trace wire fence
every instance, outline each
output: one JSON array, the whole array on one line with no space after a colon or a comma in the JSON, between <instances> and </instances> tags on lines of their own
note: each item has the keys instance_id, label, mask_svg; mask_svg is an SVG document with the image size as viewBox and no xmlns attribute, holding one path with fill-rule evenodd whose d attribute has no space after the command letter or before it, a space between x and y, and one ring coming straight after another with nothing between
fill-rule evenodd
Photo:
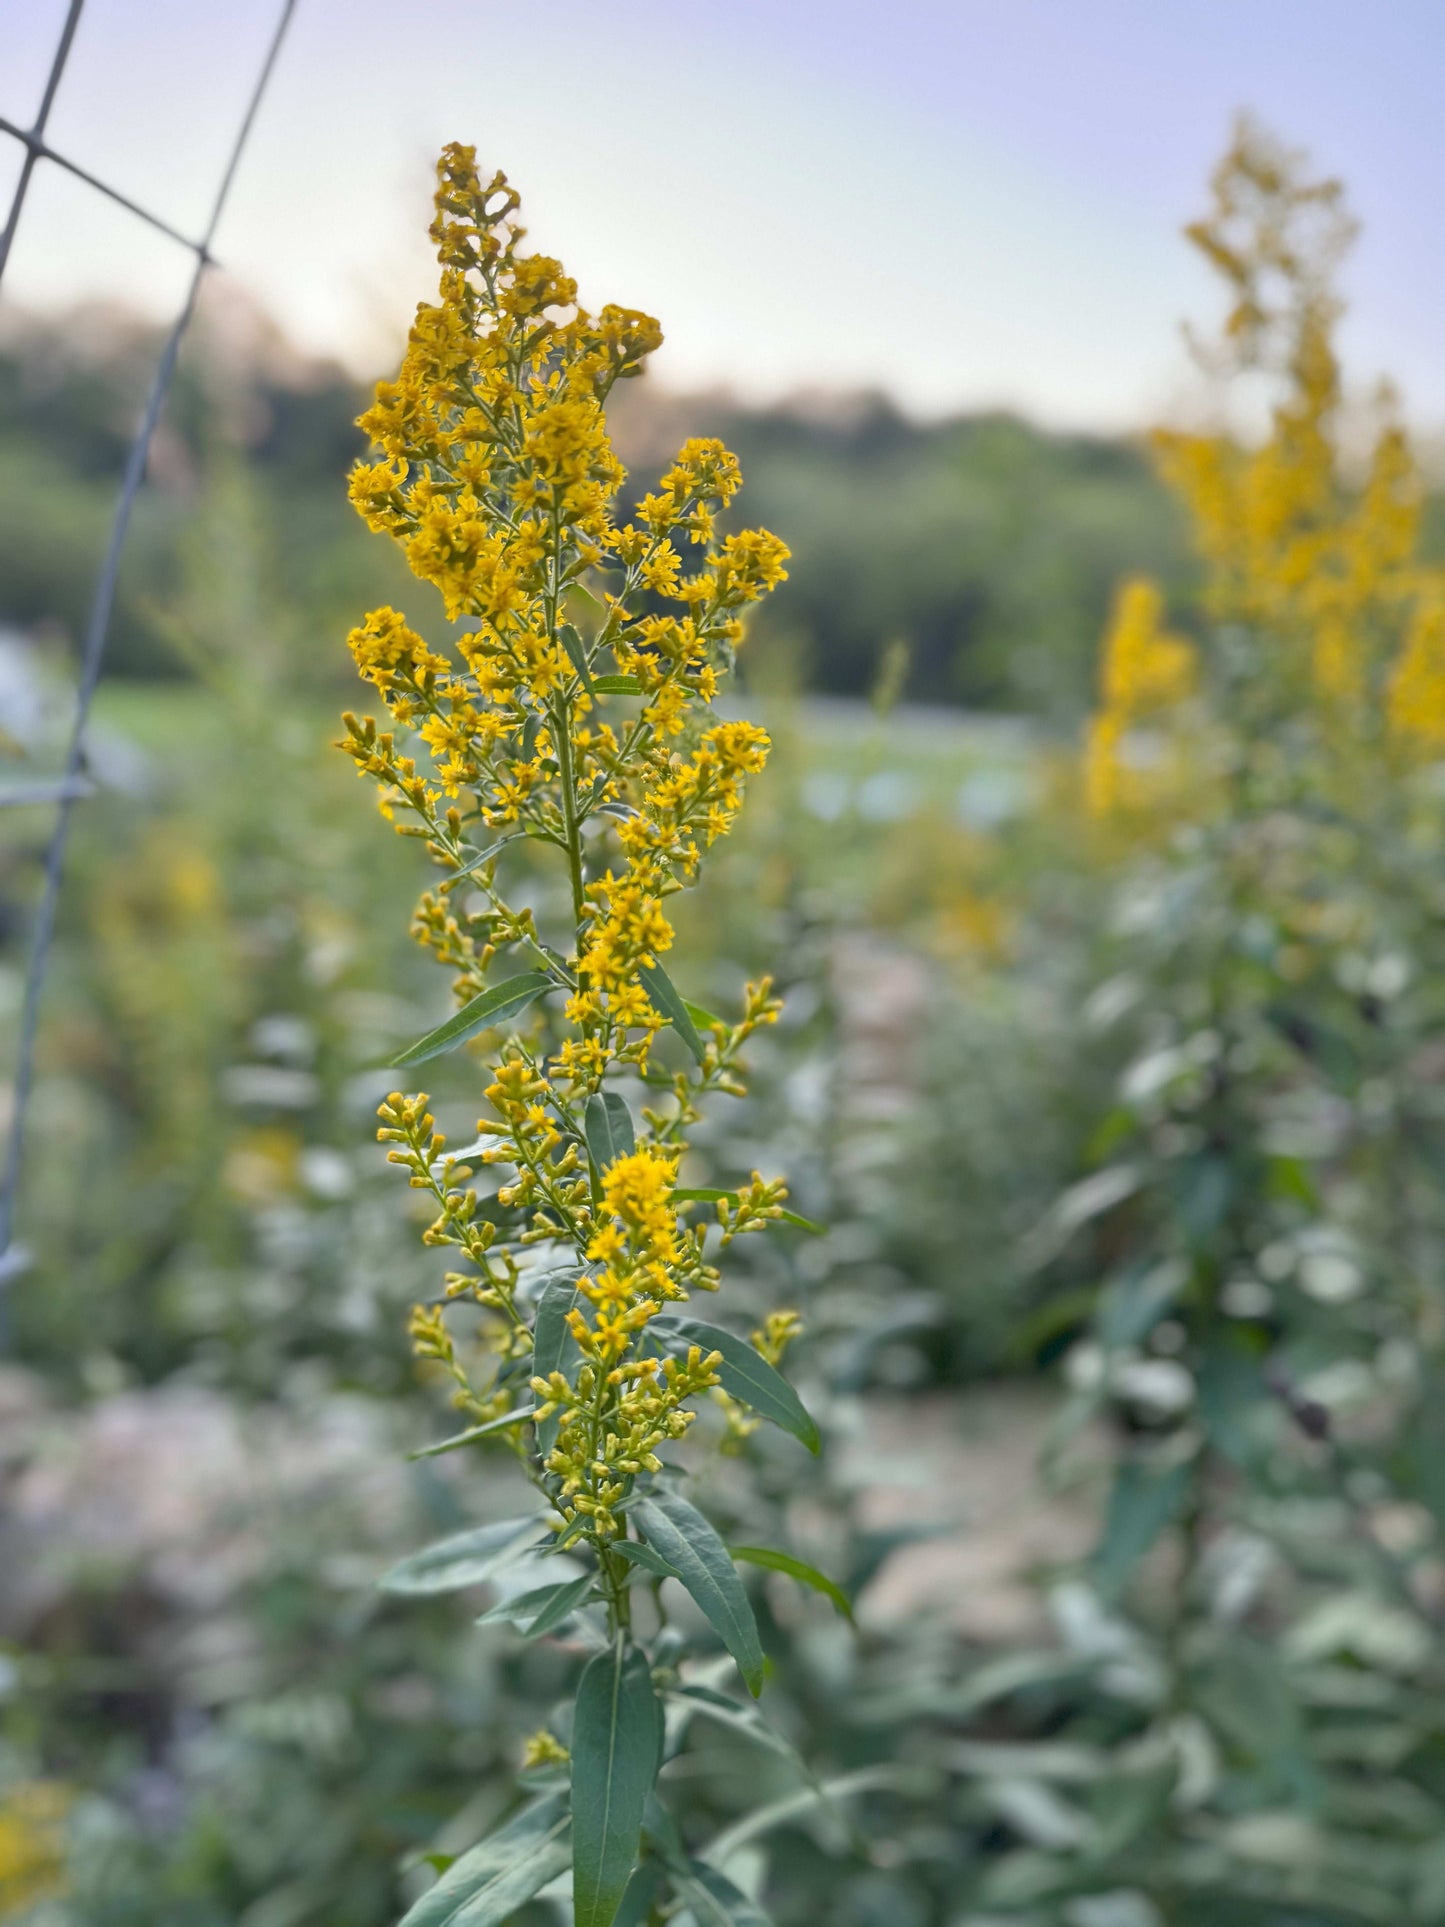
<instances>
[{"instance_id":1,"label":"wire fence","mask_svg":"<svg viewBox=\"0 0 1445 1927\"><path fill-rule=\"evenodd\" d=\"M204 232L195 240L50 146L45 134L83 12L84 0L70 0L34 122L28 131L0 116L0 134L21 142L25 152L0 243L0 281L4 276L31 182L40 163L60 168L188 250L194 258L193 272L158 356L142 416L129 448L104 555L95 583L82 645L77 689L62 774L57 782L0 788L0 807L52 803L56 813L45 848L40 898L31 932L21 1006L9 1131L0 1172L0 1334L8 1288L28 1262L13 1233L35 1072L37 1036L74 808L89 792L86 769L89 716L103 666L118 574L135 504L146 474L150 449L206 272L214 263L212 244L297 2L283 0L215 193Z\"/></svg>"}]
</instances>

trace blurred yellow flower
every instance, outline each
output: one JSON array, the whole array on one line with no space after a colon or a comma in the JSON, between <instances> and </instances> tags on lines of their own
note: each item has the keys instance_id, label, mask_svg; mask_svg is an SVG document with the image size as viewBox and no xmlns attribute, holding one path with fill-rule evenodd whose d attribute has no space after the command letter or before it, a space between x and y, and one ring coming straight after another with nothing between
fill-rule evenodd
<instances>
[{"instance_id":1,"label":"blurred yellow flower","mask_svg":"<svg viewBox=\"0 0 1445 1927\"><path fill-rule=\"evenodd\" d=\"M36 1780L12 1785L0 1793L0 1914L11 1918L27 1911L38 1902L62 1893L65 1882L64 1828L73 1799L68 1787L54 1780Z\"/></svg>"}]
</instances>

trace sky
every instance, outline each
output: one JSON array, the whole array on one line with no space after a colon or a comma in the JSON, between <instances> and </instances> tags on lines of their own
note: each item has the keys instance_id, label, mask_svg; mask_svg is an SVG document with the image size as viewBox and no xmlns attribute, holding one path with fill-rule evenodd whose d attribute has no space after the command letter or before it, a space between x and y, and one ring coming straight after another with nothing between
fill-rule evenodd
<instances>
[{"instance_id":1,"label":"sky","mask_svg":"<svg viewBox=\"0 0 1445 1927\"><path fill-rule=\"evenodd\" d=\"M224 266L302 345L371 374L387 364L434 279L426 238L430 165L444 140L465 139L522 190L533 243L561 256L594 307L610 299L659 315L667 337L655 373L673 387L725 385L761 401L808 389L882 388L916 415L1010 406L1052 425L1117 431L1169 416L1189 393L1179 322L1218 314L1218 294L1178 232L1205 205L1207 176L1243 108L1344 180L1364 230L1347 269L1346 363L1362 386L1388 373L1423 429L1445 428L1445 373L1438 318L1445 309L1445 150L1438 107L1445 13L1438 0L713 0L302 0L216 246ZM88 0L48 132L52 144L189 232L198 230L273 17L273 0ZM5 300L42 309L97 296L160 312L173 303L189 267L184 252L51 168L38 170L5 283ZM63 0L0 0L0 115L29 124L63 13ZM0 134L0 196L8 196L19 148Z\"/></svg>"}]
</instances>

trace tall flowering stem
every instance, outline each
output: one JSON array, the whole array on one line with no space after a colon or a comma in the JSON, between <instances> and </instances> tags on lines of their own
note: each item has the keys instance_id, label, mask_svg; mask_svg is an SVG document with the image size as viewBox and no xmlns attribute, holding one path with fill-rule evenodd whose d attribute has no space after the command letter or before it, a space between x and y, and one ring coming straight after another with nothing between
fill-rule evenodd
<instances>
[{"instance_id":1,"label":"tall flowering stem","mask_svg":"<svg viewBox=\"0 0 1445 1927\"><path fill-rule=\"evenodd\" d=\"M1165 628L1162 592L1142 579L1123 586L1103 654L1099 704L1091 720L1083 767L1083 796L1094 819L1114 820L1131 834L1219 816L1248 796L1252 807L1271 807L1301 785L1352 804L1364 784L1379 790L1381 775L1431 763L1445 746L1445 573L1419 554L1424 488L1418 463L1388 396L1362 464L1347 460L1336 331L1342 307L1333 283L1354 232L1338 182L1311 178L1301 160L1246 123L1213 176L1213 207L1186 233L1224 283L1229 306L1219 339L1196 349L1224 390L1262 383L1271 400L1268 433L1252 443L1230 432L1159 432L1153 439L1163 476L1184 503L1205 573L1204 611L1212 630L1202 650ZM1277 753L1285 737L1298 753Z\"/></svg>"},{"instance_id":2,"label":"tall flowering stem","mask_svg":"<svg viewBox=\"0 0 1445 1927\"><path fill-rule=\"evenodd\" d=\"M730 1378L725 1358L675 1308L718 1285L717 1253L784 1214L784 1186L756 1175L736 1192L688 1196L677 1188L688 1130L713 1092L740 1094L744 1042L779 1012L767 981L749 986L733 1021L684 1004L666 972L670 897L694 881L708 849L729 830L769 747L765 732L710 708L743 635L743 612L785 579L786 547L760 529L719 535L714 523L741 486L737 461L718 440L692 439L626 521L617 512L625 473L609 441L604 409L614 382L636 375L662 335L648 315L612 306L590 314L557 260L520 251L519 200L502 173L482 185L471 148L450 145L440 158L432 235L442 268L438 302L419 307L401 369L360 420L377 452L351 475L351 500L370 527L399 543L414 574L437 587L454 630L449 653L428 645L394 608L373 610L348 639L359 673L383 698L391 726L347 714L344 744L401 834L420 838L440 877L419 902L413 934L454 972L458 1015L397 1061L419 1061L477 1038L486 1050L488 1111L468 1152L450 1153L422 1094L392 1093L381 1108L380 1139L437 1209L424 1241L458 1254L441 1303L414 1313L415 1344L448 1372L473 1431L510 1443L544 1498L554 1544L588 1560L612 1652L626 1653L636 1561L664 1557L641 1541L630 1509L650 1492L674 1500L661 1453L693 1424L698 1396ZM551 919L508 893L508 846L525 837L546 850L568 910ZM455 1305L481 1308L492 1345L485 1375L463 1356L446 1316ZM485 1211L469 1185L478 1164L503 1166L504 1182ZM756 1368L771 1374L777 1362L761 1334ZM658 1034L671 1025L679 1037L659 1054Z\"/></svg>"}]
</instances>

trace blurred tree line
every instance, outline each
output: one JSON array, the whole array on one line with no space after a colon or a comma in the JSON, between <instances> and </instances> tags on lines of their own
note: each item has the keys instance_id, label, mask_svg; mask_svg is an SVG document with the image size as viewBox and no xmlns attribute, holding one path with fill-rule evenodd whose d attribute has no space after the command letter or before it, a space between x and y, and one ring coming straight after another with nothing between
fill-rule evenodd
<instances>
[{"instance_id":1,"label":"blurred tree line","mask_svg":"<svg viewBox=\"0 0 1445 1927\"><path fill-rule=\"evenodd\" d=\"M736 450L749 473L748 519L787 529L794 554L791 577L758 637L760 651L786 637L813 690L857 697L872 687L881 643L899 637L909 645L909 700L1039 712L1070 722L1088 707L1093 646L1119 575L1144 570L1174 588L1190 579L1185 530L1143 447L1124 439L1048 433L1006 413L915 423L881 395L815 397L760 410L720 395L685 402L638 383L617 412L619 444L631 467L646 467L672 438L680 413ZM362 442L354 426L364 389L337 365L302 361L260 317L228 315L201 329L174 393L127 559L109 662L111 674L141 678L178 672L153 611L171 597L181 564L177 547L210 442L240 446L270 520L280 596L323 636L338 633L361 592L384 599L397 565L354 521L340 482ZM0 347L0 622L26 629L51 621L72 637L82 630L89 578L76 559L99 552L117 474L155 352L148 329L124 314L92 312L12 324ZM336 674L337 653L318 647L315 657Z\"/></svg>"}]
</instances>

